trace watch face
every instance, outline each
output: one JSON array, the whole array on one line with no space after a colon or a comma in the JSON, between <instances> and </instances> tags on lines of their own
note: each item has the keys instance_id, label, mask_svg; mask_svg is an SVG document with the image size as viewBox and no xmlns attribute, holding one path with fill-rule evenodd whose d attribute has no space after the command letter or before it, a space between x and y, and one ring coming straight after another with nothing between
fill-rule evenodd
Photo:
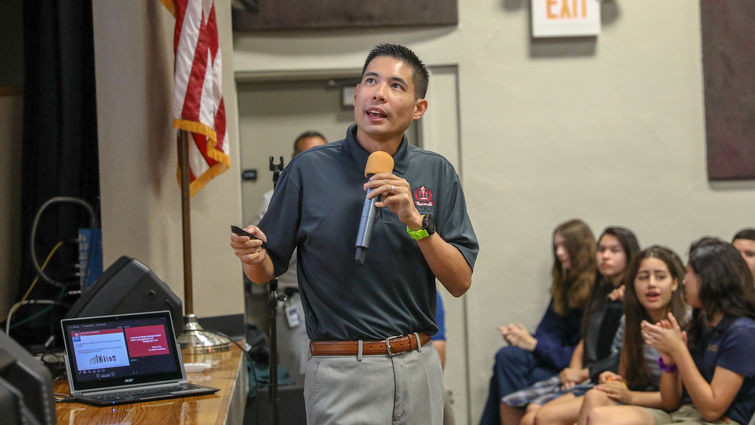
<instances>
[{"instance_id":1,"label":"watch face","mask_svg":"<svg viewBox=\"0 0 755 425\"><path fill-rule=\"evenodd\" d=\"M430 214L426 214L423 218L423 229L427 231L428 235L432 235L436 231L436 227L434 222Z\"/></svg>"}]
</instances>

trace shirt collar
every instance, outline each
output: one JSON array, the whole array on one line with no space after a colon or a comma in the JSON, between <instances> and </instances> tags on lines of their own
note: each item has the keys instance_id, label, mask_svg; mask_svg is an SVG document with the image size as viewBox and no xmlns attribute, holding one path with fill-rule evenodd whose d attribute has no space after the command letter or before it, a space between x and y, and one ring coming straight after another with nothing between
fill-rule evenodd
<instances>
[{"instance_id":1,"label":"shirt collar","mask_svg":"<svg viewBox=\"0 0 755 425\"><path fill-rule=\"evenodd\" d=\"M344 145L346 150L349 154L354 162L355 166L362 172L365 168L369 154L357 141L356 136L357 126L354 124L348 128ZM406 172L408 165L408 144L406 136L402 134L402 140L396 152L393 156L394 162L394 166L393 171L402 175Z\"/></svg>"},{"instance_id":2,"label":"shirt collar","mask_svg":"<svg viewBox=\"0 0 755 425\"><path fill-rule=\"evenodd\" d=\"M714 334L719 335L723 334L736 319L737 318L729 315L724 315L724 316L719 322L719 323L714 326L712 330L713 330Z\"/></svg>"}]
</instances>

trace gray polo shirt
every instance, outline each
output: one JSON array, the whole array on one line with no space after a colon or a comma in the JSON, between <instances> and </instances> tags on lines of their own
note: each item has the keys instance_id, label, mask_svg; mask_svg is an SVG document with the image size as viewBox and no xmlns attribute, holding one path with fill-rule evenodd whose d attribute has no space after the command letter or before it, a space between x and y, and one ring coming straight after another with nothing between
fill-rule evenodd
<instances>
[{"instance_id":1,"label":"gray polo shirt","mask_svg":"<svg viewBox=\"0 0 755 425\"><path fill-rule=\"evenodd\" d=\"M340 340L379 339L418 331L433 334L439 329L434 321L435 305L435 278L414 240L409 237L406 227L388 207L379 209L365 265L355 264L355 243L366 193L363 189L365 165L369 154L356 141L356 125L348 129L346 139L310 149L297 155L290 163L280 178L268 210L259 225L267 237L268 251L278 276L287 269L293 250L297 247L298 277L306 319L307 333L311 340ZM405 136L394 158L394 174L407 180L412 188L415 205L421 214L432 213L439 234L462 253L469 265L473 268L478 250L478 243L467 213L461 184L453 167L443 156L408 145Z\"/></svg>"}]
</instances>

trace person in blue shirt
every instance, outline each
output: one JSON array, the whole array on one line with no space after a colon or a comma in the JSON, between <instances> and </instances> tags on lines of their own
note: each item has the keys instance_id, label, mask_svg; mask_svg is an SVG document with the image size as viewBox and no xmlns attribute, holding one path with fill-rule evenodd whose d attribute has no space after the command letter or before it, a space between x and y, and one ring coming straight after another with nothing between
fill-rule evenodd
<instances>
[{"instance_id":1,"label":"person in blue shirt","mask_svg":"<svg viewBox=\"0 0 755 425\"><path fill-rule=\"evenodd\" d=\"M440 357L442 367L445 367L445 355L446 347L445 310L440 293L436 291L436 307L435 320L438 327L438 332L433 335L431 339Z\"/></svg>"},{"instance_id":2,"label":"person in blue shirt","mask_svg":"<svg viewBox=\"0 0 755 425\"><path fill-rule=\"evenodd\" d=\"M445 316L445 310L443 302L439 292L436 291L436 307L435 320L438 326L438 332L432 336L432 342L440 357L442 367L445 368L446 339ZM454 416L452 408L451 393L447 388L444 392L444 404L443 425L453 425L455 422Z\"/></svg>"}]
</instances>

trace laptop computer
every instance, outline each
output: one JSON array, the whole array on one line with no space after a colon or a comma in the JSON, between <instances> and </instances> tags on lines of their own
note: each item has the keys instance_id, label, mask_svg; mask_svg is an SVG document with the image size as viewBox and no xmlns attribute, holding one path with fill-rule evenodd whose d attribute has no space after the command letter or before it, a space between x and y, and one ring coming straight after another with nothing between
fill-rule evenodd
<instances>
[{"instance_id":1,"label":"laptop computer","mask_svg":"<svg viewBox=\"0 0 755 425\"><path fill-rule=\"evenodd\" d=\"M214 393L219 389L187 383L180 348L176 342L169 310L152 312L63 319L61 323L65 348L65 360L71 396L77 401L103 406Z\"/></svg>"}]
</instances>

